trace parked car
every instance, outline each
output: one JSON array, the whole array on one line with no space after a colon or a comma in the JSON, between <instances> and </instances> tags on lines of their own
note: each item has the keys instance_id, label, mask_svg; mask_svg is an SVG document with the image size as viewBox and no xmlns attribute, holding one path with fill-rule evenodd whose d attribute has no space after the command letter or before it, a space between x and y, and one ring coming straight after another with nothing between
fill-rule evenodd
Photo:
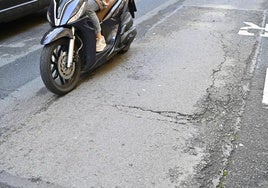
<instances>
[{"instance_id":1,"label":"parked car","mask_svg":"<svg viewBox=\"0 0 268 188\"><path fill-rule=\"evenodd\" d=\"M46 8L50 3L50 0L0 0L0 23L11 21L29 14L34 13Z\"/></svg>"}]
</instances>

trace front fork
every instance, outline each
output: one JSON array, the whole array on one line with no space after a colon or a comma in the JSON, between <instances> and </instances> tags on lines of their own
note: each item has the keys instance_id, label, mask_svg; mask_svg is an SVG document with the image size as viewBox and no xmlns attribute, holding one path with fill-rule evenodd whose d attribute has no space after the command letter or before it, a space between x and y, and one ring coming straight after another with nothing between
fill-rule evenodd
<instances>
[{"instance_id":1,"label":"front fork","mask_svg":"<svg viewBox=\"0 0 268 188\"><path fill-rule=\"evenodd\" d=\"M68 52L67 67L68 68L70 68L72 64L73 60L74 49L75 41L75 29L76 28L72 27L72 31L73 37L70 39Z\"/></svg>"}]
</instances>

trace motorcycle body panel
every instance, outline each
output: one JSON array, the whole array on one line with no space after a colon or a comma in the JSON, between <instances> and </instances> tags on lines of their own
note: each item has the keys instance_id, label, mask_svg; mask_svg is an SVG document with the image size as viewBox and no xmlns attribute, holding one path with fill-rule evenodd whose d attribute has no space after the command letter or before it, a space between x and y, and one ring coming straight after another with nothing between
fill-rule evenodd
<instances>
[{"instance_id":1,"label":"motorcycle body panel","mask_svg":"<svg viewBox=\"0 0 268 188\"><path fill-rule=\"evenodd\" d=\"M68 38L73 38L73 35L71 29L63 27L55 27L57 28L52 28L45 34L41 40L41 42L40 42L42 45L46 45L55 41L56 40L60 39L61 38L67 37Z\"/></svg>"}]
</instances>

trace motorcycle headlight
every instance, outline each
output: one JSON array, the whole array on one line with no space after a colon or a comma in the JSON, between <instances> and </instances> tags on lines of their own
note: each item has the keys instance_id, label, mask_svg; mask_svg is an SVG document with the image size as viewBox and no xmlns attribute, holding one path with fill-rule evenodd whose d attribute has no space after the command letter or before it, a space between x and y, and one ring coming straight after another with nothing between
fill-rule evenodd
<instances>
[{"instance_id":1,"label":"motorcycle headlight","mask_svg":"<svg viewBox=\"0 0 268 188\"><path fill-rule=\"evenodd\" d=\"M85 3L86 5L85 1L82 6L80 8L75 14L68 22L68 24L69 24L78 20L85 11Z\"/></svg>"}]
</instances>

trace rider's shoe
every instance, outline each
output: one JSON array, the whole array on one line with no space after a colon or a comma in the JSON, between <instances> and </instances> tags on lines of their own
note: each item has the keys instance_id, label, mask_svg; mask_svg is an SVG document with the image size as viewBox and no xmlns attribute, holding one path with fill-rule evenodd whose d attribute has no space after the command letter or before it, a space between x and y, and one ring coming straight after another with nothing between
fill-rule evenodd
<instances>
[{"instance_id":1,"label":"rider's shoe","mask_svg":"<svg viewBox=\"0 0 268 188\"><path fill-rule=\"evenodd\" d=\"M96 52L100 52L104 50L106 46L106 42L104 36L100 37L102 38L97 38L96 41Z\"/></svg>"}]
</instances>

